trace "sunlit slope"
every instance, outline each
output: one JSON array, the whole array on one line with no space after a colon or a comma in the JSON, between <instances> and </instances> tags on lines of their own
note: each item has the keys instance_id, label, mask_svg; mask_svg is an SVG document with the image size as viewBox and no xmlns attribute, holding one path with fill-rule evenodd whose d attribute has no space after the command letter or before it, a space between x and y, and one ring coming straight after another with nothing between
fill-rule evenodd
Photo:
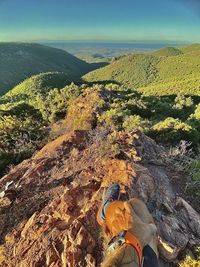
<instances>
[{"instance_id":1,"label":"sunlit slope","mask_svg":"<svg viewBox=\"0 0 200 267\"><path fill-rule=\"evenodd\" d=\"M151 53L152 55L159 56L176 56L182 54L183 54L183 50L182 52L180 49L173 47L165 47L167 48L163 48L155 51Z\"/></svg>"},{"instance_id":2,"label":"sunlit slope","mask_svg":"<svg viewBox=\"0 0 200 267\"><path fill-rule=\"evenodd\" d=\"M91 72L83 77L86 81L94 82L95 81L113 81L125 84L125 85L138 88L136 87L144 86L152 82L156 79L157 71L156 66L159 62L159 58L151 55L140 54L138 55L131 55L123 57L115 61L109 65L103 68Z\"/></svg>"},{"instance_id":3,"label":"sunlit slope","mask_svg":"<svg viewBox=\"0 0 200 267\"><path fill-rule=\"evenodd\" d=\"M183 46L177 47L178 49L184 53L189 53L199 51L200 53L200 44L196 43L188 46Z\"/></svg>"},{"instance_id":4,"label":"sunlit slope","mask_svg":"<svg viewBox=\"0 0 200 267\"><path fill-rule=\"evenodd\" d=\"M149 90L153 91L157 86L163 90L165 90L165 83L167 83L167 91L175 91L180 89L183 91L185 90L191 93L196 93L199 85L200 67L200 49L198 49L199 45L192 45L175 49L169 48L168 50L164 49L159 50L153 54L129 55L121 58L115 61L111 64L98 70L91 72L83 77L85 79L90 82L103 81L113 81L127 86L132 89L136 89L141 87L152 86ZM170 50L173 55L169 55ZM177 51L177 55L173 54ZM146 92L149 89L145 89ZM161 93L165 95L165 92Z\"/></svg>"},{"instance_id":5,"label":"sunlit slope","mask_svg":"<svg viewBox=\"0 0 200 267\"><path fill-rule=\"evenodd\" d=\"M175 95L179 93L181 94L188 95L196 95L200 96L200 75L196 76L192 75L189 75L183 79L167 82L150 84L149 86L137 88L137 91L139 91L147 95L161 96L168 95Z\"/></svg>"}]
</instances>

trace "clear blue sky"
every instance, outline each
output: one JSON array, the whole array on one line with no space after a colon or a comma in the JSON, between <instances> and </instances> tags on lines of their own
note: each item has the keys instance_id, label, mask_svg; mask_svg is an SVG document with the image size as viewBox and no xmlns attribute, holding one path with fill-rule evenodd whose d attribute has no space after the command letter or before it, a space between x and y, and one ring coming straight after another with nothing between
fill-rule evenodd
<instances>
[{"instance_id":1,"label":"clear blue sky","mask_svg":"<svg viewBox=\"0 0 200 267\"><path fill-rule=\"evenodd\" d=\"M200 42L200 0L0 0L0 41L30 41L69 40L134 41L179 41Z\"/></svg>"}]
</instances>

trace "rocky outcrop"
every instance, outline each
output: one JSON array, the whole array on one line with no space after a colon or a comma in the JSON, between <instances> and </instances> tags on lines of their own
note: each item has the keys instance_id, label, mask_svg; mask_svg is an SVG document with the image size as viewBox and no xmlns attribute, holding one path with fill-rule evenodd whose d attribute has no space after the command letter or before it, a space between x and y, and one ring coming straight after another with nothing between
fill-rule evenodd
<instances>
[{"instance_id":1,"label":"rocky outcrop","mask_svg":"<svg viewBox=\"0 0 200 267\"><path fill-rule=\"evenodd\" d=\"M173 185L172 180L175 174L172 167L165 160L165 149L146 136L138 132L130 134L123 132L113 132L98 126L95 130L83 129L67 132L56 140L48 144L31 159L21 163L0 180L1 195L0 202L0 267L25 267L29 266L72 267L90 267L100 266L104 253L104 242L101 230L96 221L96 215L102 196L104 188L114 182L119 182L122 189L122 199L127 199L133 197L138 197L144 200L155 219L159 235L159 249L162 266L175 266L184 253L192 251L194 247L200 245L200 219L198 214L177 192Z\"/></svg>"}]
</instances>

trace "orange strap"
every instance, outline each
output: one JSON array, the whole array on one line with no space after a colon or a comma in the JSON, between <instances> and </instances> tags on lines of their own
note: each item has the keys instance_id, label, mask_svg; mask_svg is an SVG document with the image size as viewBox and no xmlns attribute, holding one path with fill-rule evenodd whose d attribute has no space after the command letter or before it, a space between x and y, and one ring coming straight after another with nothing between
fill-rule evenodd
<instances>
[{"instance_id":1,"label":"orange strap","mask_svg":"<svg viewBox=\"0 0 200 267\"><path fill-rule=\"evenodd\" d=\"M97 221L99 224L100 225L106 227L109 231L109 232L113 233L112 228L112 214L115 214L115 209L118 208L123 209L124 205L123 201L115 201L111 203L110 203L107 208L106 211L106 219L105 221L101 219L100 214L100 212L102 208L102 206L100 206L100 207L97 214ZM127 231L126 230L125 236L125 240L126 244L131 245L136 251L138 255L139 262L139 266L141 267L142 265L142 257L143 259L142 252L142 247L139 241L134 235Z\"/></svg>"},{"instance_id":2,"label":"orange strap","mask_svg":"<svg viewBox=\"0 0 200 267\"><path fill-rule=\"evenodd\" d=\"M143 256L142 255L142 247L138 239L132 234L130 232L126 231L125 236L125 240L127 245L128 244L135 248L136 251L138 255L139 261L139 266L142 266L142 260Z\"/></svg>"}]
</instances>

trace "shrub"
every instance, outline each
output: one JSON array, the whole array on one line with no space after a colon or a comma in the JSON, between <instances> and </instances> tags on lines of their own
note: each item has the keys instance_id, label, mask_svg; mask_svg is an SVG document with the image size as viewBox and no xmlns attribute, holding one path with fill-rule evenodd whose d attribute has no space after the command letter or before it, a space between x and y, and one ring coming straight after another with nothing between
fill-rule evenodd
<instances>
[{"instance_id":1,"label":"shrub","mask_svg":"<svg viewBox=\"0 0 200 267\"><path fill-rule=\"evenodd\" d=\"M44 131L44 122L40 112L31 106L25 103L22 103L9 110L3 111L2 112L3 115L0 118L0 166L1 174L5 171L6 167L11 164L16 164L27 158L31 156L38 147L45 136Z\"/></svg>"},{"instance_id":2,"label":"shrub","mask_svg":"<svg viewBox=\"0 0 200 267\"><path fill-rule=\"evenodd\" d=\"M193 259L189 256L187 256L186 259L179 264L179 267L199 267L200 265L200 261L199 260L195 260Z\"/></svg>"},{"instance_id":3,"label":"shrub","mask_svg":"<svg viewBox=\"0 0 200 267\"><path fill-rule=\"evenodd\" d=\"M67 86L66 86L62 89L54 89L49 92L45 100L46 112L46 119L50 121L56 121L65 117L70 101L71 101L79 96L82 91L81 87L77 86L76 85L72 83L71 85Z\"/></svg>"},{"instance_id":4,"label":"shrub","mask_svg":"<svg viewBox=\"0 0 200 267\"><path fill-rule=\"evenodd\" d=\"M191 126L187 125L187 124L182 122L178 119L175 119L171 117L167 118L163 121L160 122L155 125L154 125L152 129L158 131L158 132L166 130L176 130L189 131L191 130Z\"/></svg>"},{"instance_id":5,"label":"shrub","mask_svg":"<svg viewBox=\"0 0 200 267\"><path fill-rule=\"evenodd\" d=\"M200 139L199 133L188 124L178 119L172 118L173 117L169 117L162 121L161 121L153 126L150 131L150 136L156 139L157 141L162 142L167 142L176 143L180 141L180 140L184 140L189 141L193 143L193 147L199 143Z\"/></svg>"},{"instance_id":6,"label":"shrub","mask_svg":"<svg viewBox=\"0 0 200 267\"><path fill-rule=\"evenodd\" d=\"M174 108L179 109L183 109L185 107L189 107L193 105L193 101L191 97L187 97L181 94L178 94L175 99L175 101Z\"/></svg>"},{"instance_id":7,"label":"shrub","mask_svg":"<svg viewBox=\"0 0 200 267\"><path fill-rule=\"evenodd\" d=\"M128 115L125 119L122 126L123 126L124 129L130 132L133 131L140 130L142 132L148 131L148 121L144 119L143 119L138 115L133 115L129 116L128 118Z\"/></svg>"},{"instance_id":8,"label":"shrub","mask_svg":"<svg viewBox=\"0 0 200 267\"><path fill-rule=\"evenodd\" d=\"M191 115L191 118L193 118L197 120L200 120L200 105L199 103L196 107L194 114Z\"/></svg>"},{"instance_id":9,"label":"shrub","mask_svg":"<svg viewBox=\"0 0 200 267\"><path fill-rule=\"evenodd\" d=\"M122 117L126 115L126 111L122 111L124 110L120 109L121 108L117 109L112 108L110 109L102 114L102 115L98 117L98 121L101 123L109 125L113 129L119 128L121 125L123 119L124 118Z\"/></svg>"}]
</instances>

